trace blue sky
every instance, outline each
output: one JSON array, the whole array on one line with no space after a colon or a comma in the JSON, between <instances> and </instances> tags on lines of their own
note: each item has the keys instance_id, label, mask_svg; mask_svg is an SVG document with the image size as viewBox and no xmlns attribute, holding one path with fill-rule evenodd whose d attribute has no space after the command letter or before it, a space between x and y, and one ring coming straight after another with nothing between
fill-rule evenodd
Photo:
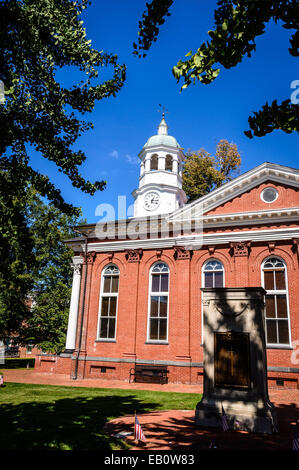
<instances>
[{"instance_id":1,"label":"blue sky","mask_svg":"<svg viewBox=\"0 0 299 470\"><path fill-rule=\"evenodd\" d=\"M242 157L241 171L244 172L266 161L299 168L298 154L299 142L298 134L286 134L279 130L261 138L248 139L242 131L248 130L248 116L262 107L267 100L270 104L275 99L281 101L291 97L292 90L289 86L293 80L299 80L298 59L288 53L290 31L285 30L281 25L272 23L267 26L266 33L256 39L257 50L250 58L246 58L235 68L228 70L222 68L218 78L210 85L196 84L180 93L180 87L172 76L171 68L191 50L195 51L208 37L207 31L213 29L216 0L175 0L165 24L161 27L159 36L145 59L139 59L132 54L132 43L137 41L138 24L145 6L145 1L141 0L94 0L83 16L88 38L94 48L117 54L119 62L127 64L127 79L123 89L115 96L98 102L91 114L84 115L86 119L94 122L94 129L88 132L77 141L76 148L83 150L87 156L86 162L80 167L82 175L91 181L107 179L107 188L91 197L72 187L68 179L58 172L54 164L42 158L34 158L33 165L51 178L60 189L66 201L82 208L84 218L90 223L97 223L96 209L99 204L111 204L117 209L117 196L127 196L127 207L134 202L131 193L138 185L139 171L137 155L148 138L156 132L161 116L158 112L159 102L169 110L166 118L169 128L169 134L174 135L185 150L203 148L212 154L221 138L237 144ZM77 75L70 71L62 78L69 84L77 81ZM102 77L109 77L109 70L105 70Z\"/></svg>"}]
</instances>

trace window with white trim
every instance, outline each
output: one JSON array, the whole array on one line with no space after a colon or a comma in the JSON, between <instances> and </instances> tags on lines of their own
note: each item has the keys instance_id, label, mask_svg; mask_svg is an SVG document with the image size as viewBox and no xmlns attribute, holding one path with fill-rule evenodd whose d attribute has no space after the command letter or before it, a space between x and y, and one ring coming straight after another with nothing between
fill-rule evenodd
<instances>
[{"instance_id":1,"label":"window with white trim","mask_svg":"<svg viewBox=\"0 0 299 470\"><path fill-rule=\"evenodd\" d=\"M265 326L266 342L267 346L290 345L290 330L287 281L287 271L285 263L282 259L275 257L270 257L263 262L262 267L262 284L266 292L266 296L265 300L266 304L265 313Z\"/></svg>"},{"instance_id":2,"label":"window with white trim","mask_svg":"<svg viewBox=\"0 0 299 470\"><path fill-rule=\"evenodd\" d=\"M98 334L98 338L102 340L113 340L116 336L116 327L117 309L118 299L119 277L119 268L114 265L109 265L102 271L101 285L100 308L99 321Z\"/></svg>"},{"instance_id":3,"label":"window with white trim","mask_svg":"<svg viewBox=\"0 0 299 470\"><path fill-rule=\"evenodd\" d=\"M207 288L216 288L216 287L220 288L224 287L224 268L222 264L219 260L214 259L210 259L203 265L202 272L202 287ZM202 328L201 340L203 345L204 338L203 327L203 305L202 308L202 314L201 318Z\"/></svg>"},{"instance_id":4,"label":"window with white trim","mask_svg":"<svg viewBox=\"0 0 299 470\"><path fill-rule=\"evenodd\" d=\"M221 262L217 260L209 260L204 264L203 269L203 287L208 288L208 287L215 288L220 288L224 287L224 270L223 266Z\"/></svg>"},{"instance_id":5,"label":"window with white trim","mask_svg":"<svg viewBox=\"0 0 299 470\"><path fill-rule=\"evenodd\" d=\"M278 192L276 188L272 187L266 187L261 193L261 198L264 202L269 203L275 202L278 197Z\"/></svg>"},{"instance_id":6,"label":"window with white trim","mask_svg":"<svg viewBox=\"0 0 299 470\"><path fill-rule=\"evenodd\" d=\"M150 281L149 304L148 327L148 341L157 342L166 342L168 338L168 314L169 292L169 269L166 263L158 262L150 269Z\"/></svg>"}]
</instances>

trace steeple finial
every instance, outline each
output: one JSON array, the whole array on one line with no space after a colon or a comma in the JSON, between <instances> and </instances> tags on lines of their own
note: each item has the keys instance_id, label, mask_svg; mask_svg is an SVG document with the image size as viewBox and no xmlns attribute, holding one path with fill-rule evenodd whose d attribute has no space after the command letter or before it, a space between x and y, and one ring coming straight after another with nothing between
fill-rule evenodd
<instances>
[{"instance_id":1,"label":"steeple finial","mask_svg":"<svg viewBox=\"0 0 299 470\"><path fill-rule=\"evenodd\" d=\"M168 135L168 127L165 120L165 115L167 112L167 111L163 105L163 108L161 104L159 104L160 110L159 108L158 112L162 112L162 119L158 127L158 135Z\"/></svg>"}]
</instances>

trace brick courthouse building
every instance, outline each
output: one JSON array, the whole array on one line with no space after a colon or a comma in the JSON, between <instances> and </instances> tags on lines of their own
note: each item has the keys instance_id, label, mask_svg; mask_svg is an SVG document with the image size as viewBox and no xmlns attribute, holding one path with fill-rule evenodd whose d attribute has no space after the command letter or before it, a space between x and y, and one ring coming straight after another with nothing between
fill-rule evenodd
<instances>
[{"instance_id":1,"label":"brick courthouse building","mask_svg":"<svg viewBox=\"0 0 299 470\"><path fill-rule=\"evenodd\" d=\"M150 137L140 152L140 175L138 188L132 193L135 199L133 218L79 227L80 236L67 242L74 250L73 266L74 275L65 353L58 356L37 356L35 368L39 371L68 374L74 378L97 378L129 380L131 369L139 364L155 377L159 368L166 371L169 382L201 383L203 378L202 287L262 287L266 290L265 301L265 329L269 386L298 387L299 365L299 170L271 163L264 163L190 204L186 204L186 197L182 189L182 150L175 138L169 135L164 115L155 136Z\"/></svg>"}]
</instances>

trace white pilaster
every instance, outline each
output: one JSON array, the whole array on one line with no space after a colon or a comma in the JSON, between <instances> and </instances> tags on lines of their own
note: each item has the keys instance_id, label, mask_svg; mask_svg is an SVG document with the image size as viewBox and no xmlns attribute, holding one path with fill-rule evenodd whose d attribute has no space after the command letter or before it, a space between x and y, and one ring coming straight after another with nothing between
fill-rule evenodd
<instances>
[{"instance_id":1,"label":"white pilaster","mask_svg":"<svg viewBox=\"0 0 299 470\"><path fill-rule=\"evenodd\" d=\"M179 170L179 164L177 155L174 155L173 160L173 167L172 171L177 174L179 173L178 168Z\"/></svg>"},{"instance_id":2,"label":"white pilaster","mask_svg":"<svg viewBox=\"0 0 299 470\"><path fill-rule=\"evenodd\" d=\"M145 172L150 171L150 155L147 155L145 159L145 171L147 171Z\"/></svg>"},{"instance_id":3,"label":"white pilaster","mask_svg":"<svg viewBox=\"0 0 299 470\"><path fill-rule=\"evenodd\" d=\"M69 314L67 334L65 350L75 350L76 338L77 325L79 302L80 295L81 277L81 264L72 264L73 272L73 278L72 289Z\"/></svg>"},{"instance_id":4,"label":"white pilaster","mask_svg":"<svg viewBox=\"0 0 299 470\"><path fill-rule=\"evenodd\" d=\"M158 170L165 170L165 154L163 153L158 155Z\"/></svg>"}]
</instances>

